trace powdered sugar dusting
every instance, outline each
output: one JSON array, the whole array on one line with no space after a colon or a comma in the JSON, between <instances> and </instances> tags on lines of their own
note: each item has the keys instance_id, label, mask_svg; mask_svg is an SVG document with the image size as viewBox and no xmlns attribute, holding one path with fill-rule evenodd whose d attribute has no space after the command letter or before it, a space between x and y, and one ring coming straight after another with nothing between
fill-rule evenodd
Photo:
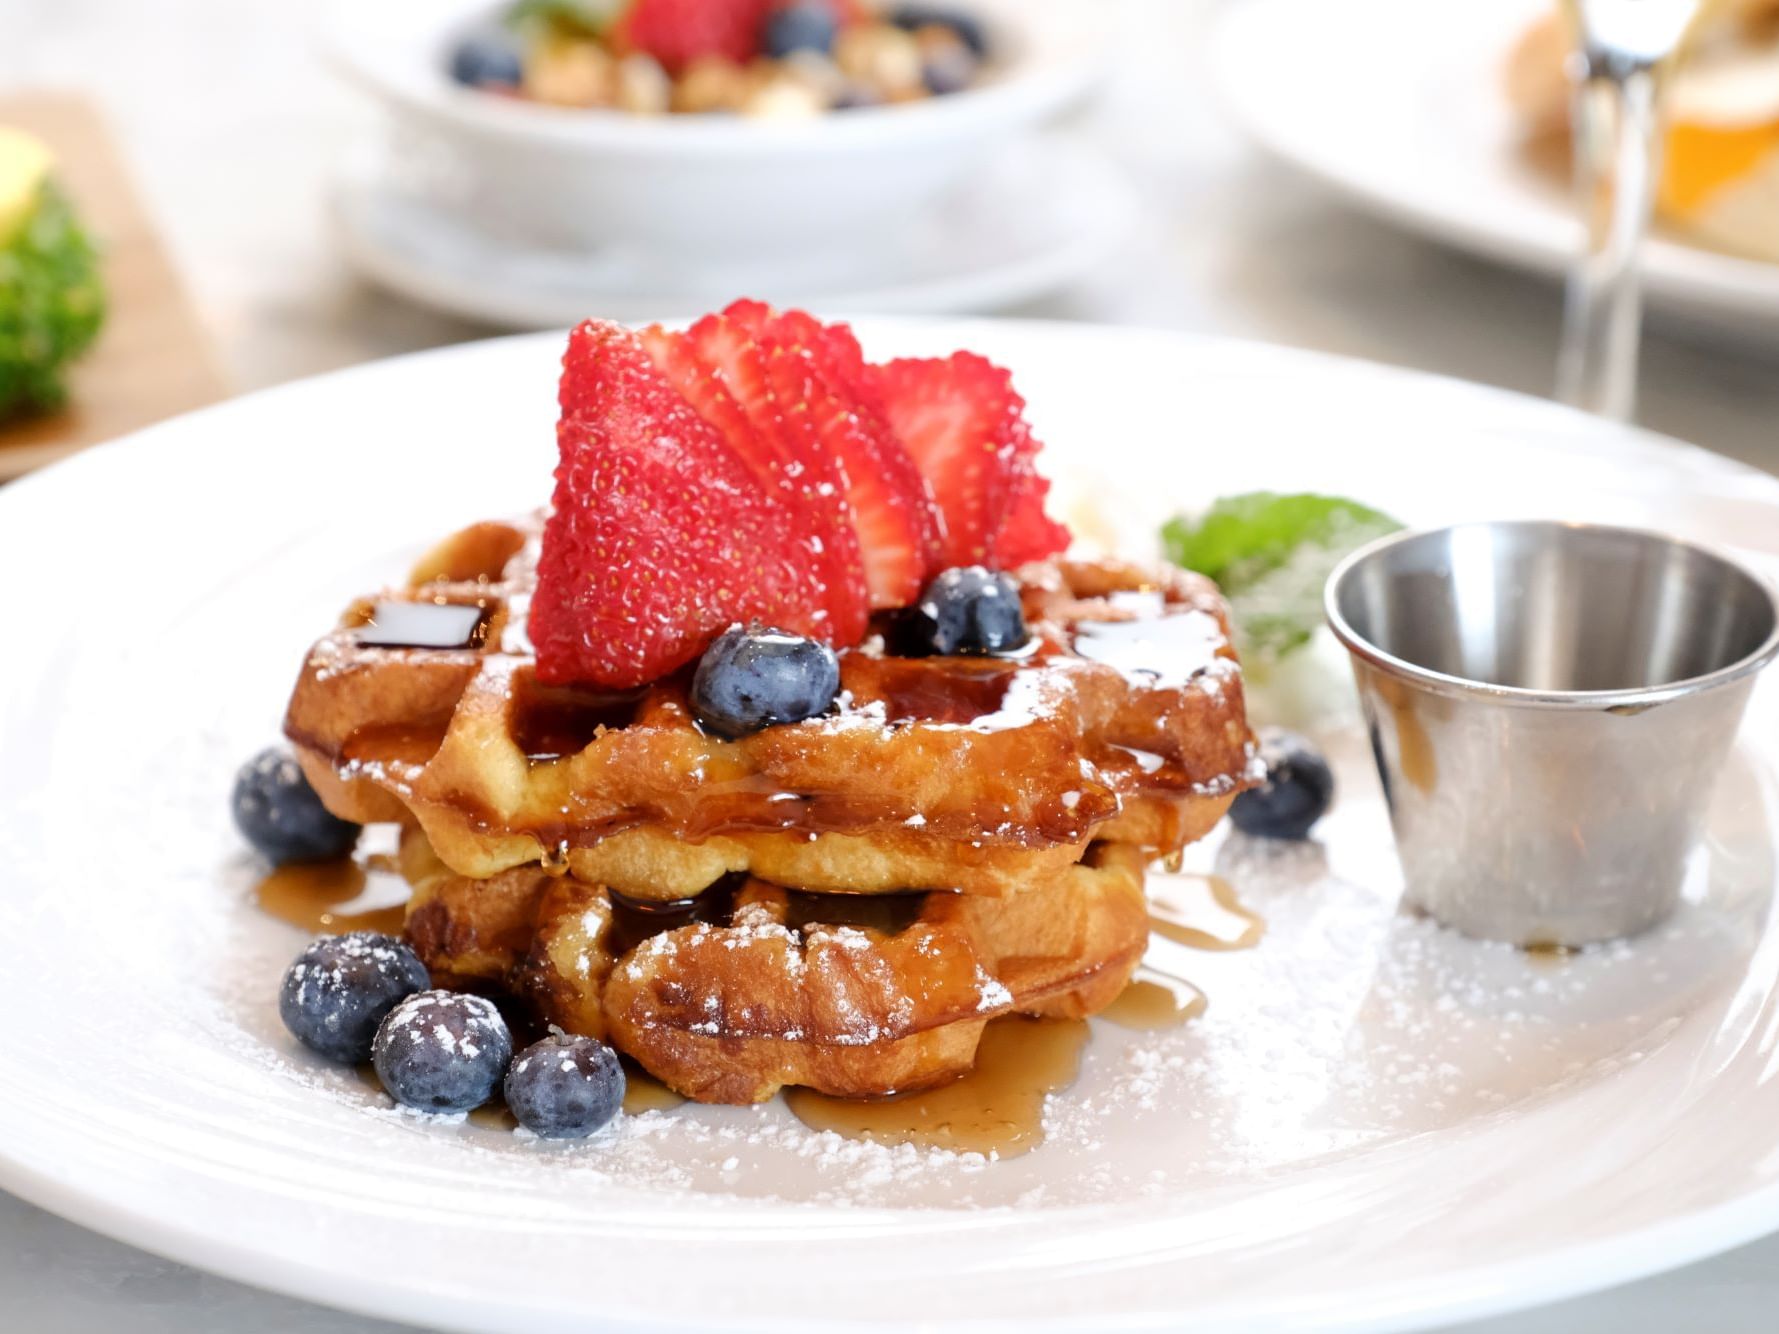
<instances>
[{"instance_id":1,"label":"powdered sugar dusting","mask_svg":"<svg viewBox=\"0 0 1779 1334\"><path fill-rule=\"evenodd\" d=\"M1711 859L1681 918L1651 939L1550 964L1459 938L1397 911L1397 876L1362 734L1333 739L1341 797L1315 843L1277 849L1232 836L1190 848L1189 870L1220 872L1269 924L1258 949L1221 955L1155 945L1150 964L1185 976L1209 995L1208 1013L1181 1029L1136 1034L1095 1019L1079 1082L1046 1102L1046 1144L1025 1157L995 1163L939 1150L895 1149L808 1131L776 1101L757 1108L687 1107L620 1118L592 1141L563 1145L398 1110L381 1094L297 1046L276 1019L276 982L306 938L250 906L257 869L240 851L221 796L233 763L262 743L265 708L256 697L215 725L197 725L155 750L153 773L99 771L87 798L129 821L129 842L74 864L16 842L6 850L17 875L67 889L1 910L22 939L79 941L92 970L63 978L58 1000L76 1027L89 1011L118 1023L117 995L131 995L144 1087L199 1100L206 1119L273 1152L300 1139L304 1175L317 1191L363 1192L365 1181L428 1180L430 1191L459 1191L466 1209L604 1217L621 1201L647 1208L689 1199L708 1212L766 1199L791 1207L1045 1209L1294 1177L1333 1153L1408 1144L1432 1132L1487 1124L1634 1070L1692 1025L1719 1023L1744 985L1756 1009L1771 983L1746 967L1765 926L1766 864L1749 854ZM92 936L92 904L117 901L111 886L140 886L143 866L154 866L155 912L132 916L128 941ZM68 840L73 811L26 796L13 826ZM133 1133L177 1134L155 1105L122 1096ZM177 683L155 676L147 683L173 697Z\"/></svg>"}]
</instances>

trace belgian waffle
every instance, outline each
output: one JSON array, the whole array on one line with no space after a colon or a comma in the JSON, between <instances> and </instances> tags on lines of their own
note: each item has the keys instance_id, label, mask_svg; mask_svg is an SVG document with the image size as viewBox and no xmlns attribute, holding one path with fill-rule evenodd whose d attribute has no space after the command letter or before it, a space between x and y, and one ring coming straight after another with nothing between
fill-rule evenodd
<instances>
[{"instance_id":1,"label":"belgian waffle","mask_svg":"<svg viewBox=\"0 0 1779 1334\"><path fill-rule=\"evenodd\" d=\"M289 706L285 728L311 781L334 813L353 820L417 822L447 867L477 881L533 865L636 899L683 901L736 874L806 891L864 894L942 889L990 897L1061 884L1094 842L1127 843L1154 855L1171 852L1208 832L1252 775L1254 756L1223 604L1213 585L1192 573L1112 562L1051 561L1018 571L1031 642L1019 658L906 658L885 654L880 635L841 653L841 693L836 714L724 742L696 726L683 674L622 695L546 686L538 681L525 623L538 557L540 524L482 523L456 534L419 563L406 588L358 601L309 654Z\"/></svg>"},{"instance_id":2,"label":"belgian waffle","mask_svg":"<svg viewBox=\"0 0 1779 1334\"><path fill-rule=\"evenodd\" d=\"M996 898L943 892L866 896L791 892L751 877L732 876L680 904L632 899L531 866L476 881L445 867L417 828L405 831L400 862L413 888L407 934L438 980L517 996L552 1024L609 1040L679 1092L701 1101L743 1103L766 1099L784 1085L804 1085L836 1096L865 1097L931 1086L969 1070L986 1020L1009 1013L1078 1017L1103 1009L1122 989L1148 943L1142 852L1131 844L1098 843L1056 883Z\"/></svg>"}]
</instances>

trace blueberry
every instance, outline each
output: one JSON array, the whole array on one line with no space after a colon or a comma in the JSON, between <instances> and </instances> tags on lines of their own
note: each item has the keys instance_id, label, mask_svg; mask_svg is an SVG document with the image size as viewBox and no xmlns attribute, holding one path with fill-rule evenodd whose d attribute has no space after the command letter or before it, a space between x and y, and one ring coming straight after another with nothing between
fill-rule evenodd
<instances>
[{"instance_id":1,"label":"blueberry","mask_svg":"<svg viewBox=\"0 0 1779 1334\"><path fill-rule=\"evenodd\" d=\"M432 1112L465 1112L486 1103L493 1095L512 1057L512 1041L508 1026L492 1002L480 996L429 989L406 997L387 1014L377 1031L372 1051L375 1070L386 1091L401 1104Z\"/></svg>"},{"instance_id":2,"label":"blueberry","mask_svg":"<svg viewBox=\"0 0 1779 1334\"><path fill-rule=\"evenodd\" d=\"M963 44L949 44L943 48L928 55L922 64L922 81L928 92L938 97L963 91L975 82L979 62Z\"/></svg>"},{"instance_id":3,"label":"blueberry","mask_svg":"<svg viewBox=\"0 0 1779 1334\"><path fill-rule=\"evenodd\" d=\"M621 1108L627 1079L613 1049L587 1036L558 1034L534 1043L517 1057L506 1075L504 1087L506 1102L521 1126L543 1138L568 1139L585 1137L609 1123Z\"/></svg>"},{"instance_id":4,"label":"blueberry","mask_svg":"<svg viewBox=\"0 0 1779 1334\"><path fill-rule=\"evenodd\" d=\"M256 850L274 863L325 860L345 855L355 845L361 826L337 818L324 807L292 755L280 748L269 748L254 757L238 771L231 798L231 811L238 830Z\"/></svg>"},{"instance_id":5,"label":"blueberry","mask_svg":"<svg viewBox=\"0 0 1779 1334\"><path fill-rule=\"evenodd\" d=\"M797 51L806 50L825 54L831 51L838 35L839 25L832 8L826 0L798 0L771 12L764 22L761 34L761 43L766 55L775 58L783 58Z\"/></svg>"},{"instance_id":6,"label":"blueberry","mask_svg":"<svg viewBox=\"0 0 1779 1334\"><path fill-rule=\"evenodd\" d=\"M474 88L518 88L523 78L522 58L515 42L510 35L499 29L477 30L462 37L452 49L449 64L450 77L457 83Z\"/></svg>"},{"instance_id":7,"label":"blueberry","mask_svg":"<svg viewBox=\"0 0 1779 1334\"><path fill-rule=\"evenodd\" d=\"M980 566L948 568L931 582L916 605L895 620L888 644L892 652L904 656L1004 654L1018 649L1028 640L1018 585L1008 576Z\"/></svg>"},{"instance_id":8,"label":"blueberry","mask_svg":"<svg viewBox=\"0 0 1779 1334\"><path fill-rule=\"evenodd\" d=\"M1277 728L1265 728L1259 734L1259 750L1267 772L1262 786L1240 793L1230 809L1231 822L1241 831L1254 836L1280 839L1302 839L1331 806L1334 789L1333 773L1324 757L1302 736Z\"/></svg>"},{"instance_id":9,"label":"blueberry","mask_svg":"<svg viewBox=\"0 0 1779 1334\"><path fill-rule=\"evenodd\" d=\"M839 666L834 651L819 642L777 630L754 627L744 630L738 627L725 632L710 645L697 667L692 684L691 700L700 722L711 732L734 739L771 725L801 721L826 712L839 689Z\"/></svg>"},{"instance_id":10,"label":"blueberry","mask_svg":"<svg viewBox=\"0 0 1779 1334\"><path fill-rule=\"evenodd\" d=\"M882 98L873 90L861 84L848 83L836 96L833 105L833 110L846 110L876 107L882 105Z\"/></svg>"},{"instance_id":11,"label":"blueberry","mask_svg":"<svg viewBox=\"0 0 1779 1334\"><path fill-rule=\"evenodd\" d=\"M888 22L911 32L930 25L949 29L966 45L978 60L985 58L989 48L983 25L974 17L943 5L920 3L905 3L892 6L887 15Z\"/></svg>"},{"instance_id":12,"label":"blueberry","mask_svg":"<svg viewBox=\"0 0 1779 1334\"><path fill-rule=\"evenodd\" d=\"M358 932L316 939L285 972L279 999L280 1016L288 1030L313 1051L336 1061L359 1064L370 1057L379 1024L402 999L431 985L427 970L412 949L395 937L371 932Z\"/></svg>"}]
</instances>

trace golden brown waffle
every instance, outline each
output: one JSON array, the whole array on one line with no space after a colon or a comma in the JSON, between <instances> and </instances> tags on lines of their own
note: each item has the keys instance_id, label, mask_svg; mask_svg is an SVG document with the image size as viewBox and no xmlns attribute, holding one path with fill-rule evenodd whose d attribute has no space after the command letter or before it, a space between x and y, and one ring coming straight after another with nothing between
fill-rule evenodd
<instances>
[{"instance_id":1,"label":"golden brown waffle","mask_svg":"<svg viewBox=\"0 0 1779 1334\"><path fill-rule=\"evenodd\" d=\"M1093 841L1115 841L1166 854L1207 833L1250 777L1253 754L1223 604L1213 585L1194 574L1108 562L1052 562L1019 571L1032 643L1020 658L893 658L876 642L840 653L842 693L835 715L727 741L705 734L691 717L684 674L625 695L544 686L537 681L524 618L535 576L539 524L482 523L453 536L419 564L407 588L357 603L307 657L285 724L311 781L334 812L355 821L416 820L451 869L481 880L537 863L637 899L681 900L737 873L808 891L879 893L934 889L992 896L1061 882Z\"/></svg>"},{"instance_id":2,"label":"golden brown waffle","mask_svg":"<svg viewBox=\"0 0 1779 1334\"><path fill-rule=\"evenodd\" d=\"M970 1069L985 1021L1008 1012L1079 1017L1104 1008L1122 989L1147 945L1148 925L1140 849L1102 842L1053 884L996 898L942 892L869 896L790 892L757 879L734 877L681 904L622 900L600 888L526 867L480 881L458 875L440 861L418 829L403 835L401 866L415 889L408 916L408 935L438 981L510 994L534 1004L540 1017L565 1029L605 1038L679 1092L701 1101L743 1103L765 1099L787 1084L840 1096L863 1097L935 1085Z\"/></svg>"}]
</instances>

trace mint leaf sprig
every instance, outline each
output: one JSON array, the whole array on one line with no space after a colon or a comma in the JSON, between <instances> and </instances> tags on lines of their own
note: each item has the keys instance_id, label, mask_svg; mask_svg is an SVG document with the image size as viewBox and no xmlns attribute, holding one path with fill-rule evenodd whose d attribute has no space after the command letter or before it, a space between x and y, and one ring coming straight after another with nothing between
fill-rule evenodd
<instances>
[{"instance_id":1,"label":"mint leaf sprig","mask_svg":"<svg viewBox=\"0 0 1779 1334\"><path fill-rule=\"evenodd\" d=\"M1164 525L1160 536L1167 559L1216 580L1230 605L1243 658L1276 661L1308 641L1322 621L1322 588L1335 565L1353 549L1403 526L1390 516L1349 499L1308 493L1255 492L1223 497L1199 517L1178 516Z\"/></svg>"}]
</instances>

